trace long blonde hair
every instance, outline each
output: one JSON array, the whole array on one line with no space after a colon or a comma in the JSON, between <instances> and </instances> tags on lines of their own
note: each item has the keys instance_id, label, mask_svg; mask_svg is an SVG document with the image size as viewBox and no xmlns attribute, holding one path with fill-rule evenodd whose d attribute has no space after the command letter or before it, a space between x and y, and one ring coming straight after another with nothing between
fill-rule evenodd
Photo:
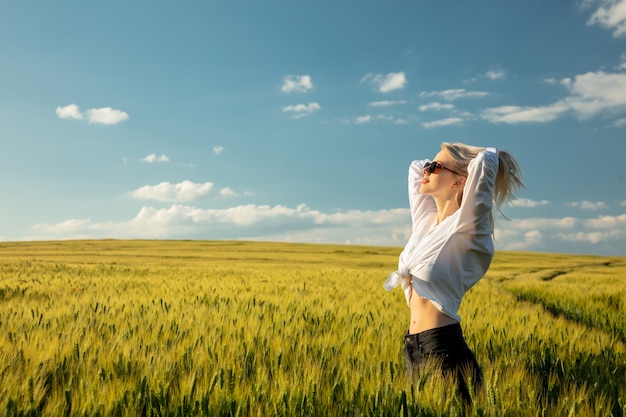
<instances>
[{"instance_id":1,"label":"long blonde hair","mask_svg":"<svg viewBox=\"0 0 626 417\"><path fill-rule=\"evenodd\" d=\"M522 174L519 165L513 156L509 153L503 150L497 150L499 164L495 181L494 202L498 210L502 214L501 207L507 202L516 199L518 189L523 188ZM471 160L486 148L467 145L460 143L453 143L443 142L440 149L448 151L455 161L455 171L464 176L468 175L468 166Z\"/></svg>"}]
</instances>

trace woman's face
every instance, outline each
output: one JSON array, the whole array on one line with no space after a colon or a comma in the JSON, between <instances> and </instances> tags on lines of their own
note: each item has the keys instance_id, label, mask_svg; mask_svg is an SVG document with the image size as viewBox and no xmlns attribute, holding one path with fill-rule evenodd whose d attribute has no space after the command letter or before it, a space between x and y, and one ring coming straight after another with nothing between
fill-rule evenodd
<instances>
[{"instance_id":1,"label":"woman's face","mask_svg":"<svg viewBox=\"0 0 626 417\"><path fill-rule=\"evenodd\" d=\"M455 185L459 185L459 176L450 170L454 170L454 165L452 157L447 150L442 150L433 158L433 163L437 163L438 167L437 166L431 174L429 167L424 169L424 177L420 186L420 193L425 194L429 194L435 197L446 198L454 196L458 189Z\"/></svg>"}]
</instances>

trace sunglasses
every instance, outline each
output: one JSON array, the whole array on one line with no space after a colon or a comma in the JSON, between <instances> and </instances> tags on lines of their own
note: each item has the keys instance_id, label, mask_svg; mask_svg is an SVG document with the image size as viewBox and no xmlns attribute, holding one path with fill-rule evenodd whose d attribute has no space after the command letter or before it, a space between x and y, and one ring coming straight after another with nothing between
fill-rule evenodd
<instances>
[{"instance_id":1,"label":"sunglasses","mask_svg":"<svg viewBox=\"0 0 626 417\"><path fill-rule=\"evenodd\" d=\"M457 175L462 175L458 173L457 172L445 167L441 164L437 162L427 162L424 166L423 171L426 175L426 173L431 174L436 174L440 171L437 170L443 169L447 170Z\"/></svg>"}]
</instances>

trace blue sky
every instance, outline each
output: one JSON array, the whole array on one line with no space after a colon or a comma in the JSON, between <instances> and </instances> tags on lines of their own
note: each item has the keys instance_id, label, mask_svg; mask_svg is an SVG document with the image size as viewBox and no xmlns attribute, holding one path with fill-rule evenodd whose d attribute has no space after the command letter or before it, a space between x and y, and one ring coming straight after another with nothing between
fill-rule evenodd
<instances>
[{"instance_id":1,"label":"blue sky","mask_svg":"<svg viewBox=\"0 0 626 417\"><path fill-rule=\"evenodd\" d=\"M3 2L0 6L0 241L89 238L235 239L403 246L410 230L406 180L410 161L435 156L443 140L506 149L516 156L522 168L526 187L516 203L503 209L509 220L496 219L496 249L626 256L626 0L544 1L504 2L500 0L462 1L396 0L240 1L126 1L93 2L77 1Z\"/></svg>"}]
</instances>

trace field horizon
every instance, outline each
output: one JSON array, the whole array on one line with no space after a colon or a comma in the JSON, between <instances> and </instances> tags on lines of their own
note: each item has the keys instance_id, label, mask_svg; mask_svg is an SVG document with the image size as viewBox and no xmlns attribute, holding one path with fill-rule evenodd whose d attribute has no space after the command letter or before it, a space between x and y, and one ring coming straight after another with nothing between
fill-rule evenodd
<instances>
[{"instance_id":1,"label":"field horizon","mask_svg":"<svg viewBox=\"0 0 626 417\"><path fill-rule=\"evenodd\" d=\"M94 415L105 416L161 415L280 416L303 415L369 415L455 416L463 405L448 383L433 373L408 381L401 349L409 313L401 291L386 292L382 287L387 275L396 268L401 247L218 240L146 240L106 239L16 242L0 242L0 412L8 415ZM626 416L626 257L497 251L490 271L466 296L460 309L464 334L486 375L483 389L477 394L470 415L510 416Z\"/></svg>"}]
</instances>

